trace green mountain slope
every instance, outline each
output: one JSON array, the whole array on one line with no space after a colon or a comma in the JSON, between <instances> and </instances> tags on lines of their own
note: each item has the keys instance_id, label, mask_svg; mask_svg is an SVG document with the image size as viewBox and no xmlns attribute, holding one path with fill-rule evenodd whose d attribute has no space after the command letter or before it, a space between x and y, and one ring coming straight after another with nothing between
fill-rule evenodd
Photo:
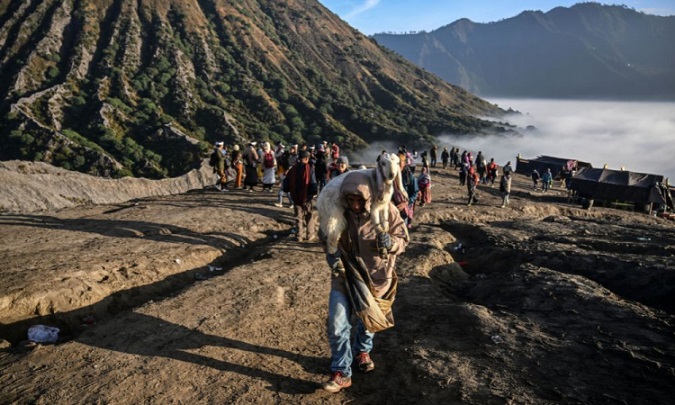
<instances>
[{"instance_id":1,"label":"green mountain slope","mask_svg":"<svg viewBox=\"0 0 675 405\"><path fill-rule=\"evenodd\" d=\"M263 139L314 143L324 140L337 140L346 150L356 150L380 140L423 145L440 133L474 134L495 130L509 130L475 117L501 114L502 110L416 67L362 35L314 0L0 0L0 143L0 159L24 159L44 161L67 168L100 175L134 175L154 178L179 175L195 167L211 143L219 139L231 144Z\"/></svg>"}]
</instances>

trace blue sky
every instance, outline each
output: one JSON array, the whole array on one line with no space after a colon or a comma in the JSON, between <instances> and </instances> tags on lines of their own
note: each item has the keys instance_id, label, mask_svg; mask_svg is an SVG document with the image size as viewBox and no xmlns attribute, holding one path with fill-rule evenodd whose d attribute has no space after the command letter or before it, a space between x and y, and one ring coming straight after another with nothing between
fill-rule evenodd
<instances>
[{"instance_id":1,"label":"blue sky","mask_svg":"<svg viewBox=\"0 0 675 405\"><path fill-rule=\"evenodd\" d=\"M524 10L539 10L545 12L559 6L568 7L583 1L514 0L325 0L318 1L339 16L353 27L368 35L381 32L394 32L398 33L423 30L430 31L453 22L461 18L468 18L474 22L483 23L492 22L515 16ZM663 15L675 15L675 0L617 0L613 2L598 1L599 3L624 5L630 8L650 14Z\"/></svg>"}]
</instances>

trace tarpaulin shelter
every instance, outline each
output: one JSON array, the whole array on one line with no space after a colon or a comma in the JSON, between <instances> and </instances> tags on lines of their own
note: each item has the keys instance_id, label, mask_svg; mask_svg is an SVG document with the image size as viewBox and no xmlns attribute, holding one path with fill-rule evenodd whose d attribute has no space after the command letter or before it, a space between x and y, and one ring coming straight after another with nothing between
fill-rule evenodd
<instances>
[{"instance_id":1,"label":"tarpaulin shelter","mask_svg":"<svg viewBox=\"0 0 675 405\"><path fill-rule=\"evenodd\" d=\"M590 163L580 161L573 159L545 156L540 156L534 159L524 159L519 156L516 161L516 166L515 171L520 174L529 175L536 169L542 175L547 169L551 169L551 172L554 178L558 178L561 174L563 166L569 170L572 170L575 165L577 170L584 167L593 167Z\"/></svg>"},{"instance_id":2,"label":"tarpaulin shelter","mask_svg":"<svg viewBox=\"0 0 675 405\"><path fill-rule=\"evenodd\" d=\"M673 205L668 188L664 185L664 176L660 175L638 173L627 171L621 171L587 167L581 169L572 177L570 188L580 196L595 200L632 202L642 204L658 204Z\"/></svg>"}]
</instances>

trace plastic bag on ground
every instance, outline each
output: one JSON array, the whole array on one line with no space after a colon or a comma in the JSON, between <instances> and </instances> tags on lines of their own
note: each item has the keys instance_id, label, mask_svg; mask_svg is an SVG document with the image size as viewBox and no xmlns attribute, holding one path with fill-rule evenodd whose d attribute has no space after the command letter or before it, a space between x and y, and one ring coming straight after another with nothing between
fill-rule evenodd
<instances>
[{"instance_id":1,"label":"plastic bag on ground","mask_svg":"<svg viewBox=\"0 0 675 405\"><path fill-rule=\"evenodd\" d=\"M28 335L28 340L38 343L55 343L58 339L59 328L42 325L36 325L29 328L27 333Z\"/></svg>"}]
</instances>

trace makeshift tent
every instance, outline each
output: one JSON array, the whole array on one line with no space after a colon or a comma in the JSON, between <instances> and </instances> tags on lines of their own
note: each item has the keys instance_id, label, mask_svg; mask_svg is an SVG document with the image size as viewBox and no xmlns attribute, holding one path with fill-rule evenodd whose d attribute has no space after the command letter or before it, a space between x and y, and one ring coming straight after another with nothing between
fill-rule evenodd
<instances>
[{"instance_id":1,"label":"makeshift tent","mask_svg":"<svg viewBox=\"0 0 675 405\"><path fill-rule=\"evenodd\" d=\"M570 188L580 196L595 200L630 202L645 204L666 204L672 207L672 200L668 189L664 184L664 176L660 175L636 173L628 171L621 171L606 169L596 169L588 167L580 170L572 177Z\"/></svg>"},{"instance_id":2,"label":"makeshift tent","mask_svg":"<svg viewBox=\"0 0 675 405\"><path fill-rule=\"evenodd\" d=\"M535 159L525 159L517 157L515 172L520 174L529 175L536 169L542 175L547 169L551 169L551 172L554 178L560 178L563 166L570 170L574 167L576 161L576 170L585 167L593 167L590 163L578 161L579 160L573 159L562 158L547 156L540 156Z\"/></svg>"}]
</instances>

